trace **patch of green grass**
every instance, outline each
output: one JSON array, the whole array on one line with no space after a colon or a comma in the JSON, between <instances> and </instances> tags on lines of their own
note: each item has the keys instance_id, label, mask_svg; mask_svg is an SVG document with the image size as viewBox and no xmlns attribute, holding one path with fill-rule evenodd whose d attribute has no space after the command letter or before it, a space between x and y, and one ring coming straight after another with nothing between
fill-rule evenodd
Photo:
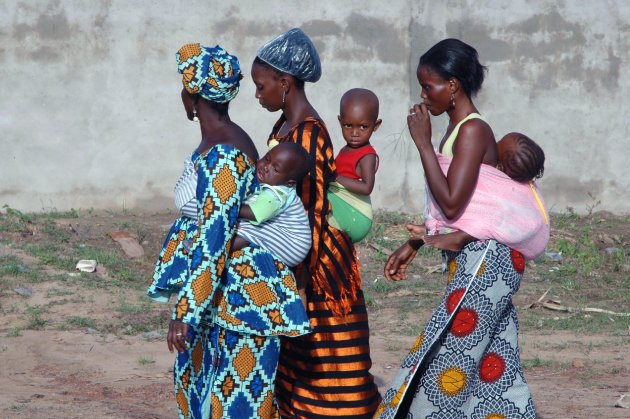
<instances>
[{"instance_id":1,"label":"patch of green grass","mask_svg":"<svg viewBox=\"0 0 630 419\"><path fill-rule=\"evenodd\" d=\"M9 330L6 334L6 337L16 337L21 336L21 329L17 327L13 327L13 328Z\"/></svg>"},{"instance_id":2,"label":"patch of green grass","mask_svg":"<svg viewBox=\"0 0 630 419\"><path fill-rule=\"evenodd\" d=\"M140 365L144 365L153 364L157 361L153 358L141 357L137 360Z\"/></svg>"},{"instance_id":3,"label":"patch of green grass","mask_svg":"<svg viewBox=\"0 0 630 419\"><path fill-rule=\"evenodd\" d=\"M115 308L115 310L124 313L144 313L150 311L152 305L152 301L141 297L145 296L140 295L138 299L140 302L139 306L128 302L124 295L119 302L119 306Z\"/></svg>"},{"instance_id":4,"label":"patch of green grass","mask_svg":"<svg viewBox=\"0 0 630 419\"><path fill-rule=\"evenodd\" d=\"M49 218L78 218L80 214L78 210L73 209L72 207L69 211L61 211L53 210L55 209L43 213L40 215Z\"/></svg>"},{"instance_id":5,"label":"patch of green grass","mask_svg":"<svg viewBox=\"0 0 630 419\"><path fill-rule=\"evenodd\" d=\"M45 264L61 270L70 271L74 270L75 263L74 258L65 255L60 250L59 243L45 241L40 243L28 243L23 246L24 250L31 255L40 259Z\"/></svg>"},{"instance_id":6,"label":"patch of green grass","mask_svg":"<svg viewBox=\"0 0 630 419\"><path fill-rule=\"evenodd\" d=\"M27 404L22 403L18 404L16 403L12 403L11 406L12 409L15 410L23 410L27 408L28 407Z\"/></svg>"},{"instance_id":7,"label":"patch of green grass","mask_svg":"<svg viewBox=\"0 0 630 419\"><path fill-rule=\"evenodd\" d=\"M415 321L403 320L400 324L399 331L403 334L409 336L418 336L423 330L426 324L422 323L419 323Z\"/></svg>"},{"instance_id":8,"label":"patch of green grass","mask_svg":"<svg viewBox=\"0 0 630 419\"><path fill-rule=\"evenodd\" d=\"M64 321L65 324L75 326L81 328L96 328L94 320L86 317L78 316L71 316L73 317L66 318Z\"/></svg>"},{"instance_id":9,"label":"patch of green grass","mask_svg":"<svg viewBox=\"0 0 630 419\"><path fill-rule=\"evenodd\" d=\"M388 340L387 343L386 350L389 351L397 351L401 349L398 343L397 342L393 342Z\"/></svg>"},{"instance_id":10,"label":"patch of green grass","mask_svg":"<svg viewBox=\"0 0 630 419\"><path fill-rule=\"evenodd\" d=\"M0 276L8 276L17 277L21 273L19 269L21 262L16 256L12 255L5 255L0 257Z\"/></svg>"},{"instance_id":11,"label":"patch of green grass","mask_svg":"<svg viewBox=\"0 0 630 419\"><path fill-rule=\"evenodd\" d=\"M559 317L541 319L538 326L539 328L555 330L570 330L582 333L599 333L603 330L614 331L618 333L628 333L628 325L627 318L619 317L615 318L604 314L582 314L574 315L570 314Z\"/></svg>"},{"instance_id":12,"label":"patch of green grass","mask_svg":"<svg viewBox=\"0 0 630 419\"><path fill-rule=\"evenodd\" d=\"M0 213L0 231L11 232L30 232L29 227L32 223L34 219L34 216L30 214L25 214L16 209L10 208L7 204L2 207L5 211L4 215Z\"/></svg>"},{"instance_id":13,"label":"patch of green grass","mask_svg":"<svg viewBox=\"0 0 630 419\"><path fill-rule=\"evenodd\" d=\"M28 317L28 322L26 326L27 329L31 329L38 330L42 329L45 325L46 321L40 317L44 313L44 309L26 304L26 306Z\"/></svg>"},{"instance_id":14,"label":"patch of green grass","mask_svg":"<svg viewBox=\"0 0 630 419\"><path fill-rule=\"evenodd\" d=\"M72 237L71 234L64 229L58 226L56 222L53 219L49 218L44 221L42 231L47 237L47 241L48 240L55 242L59 245L59 244L71 242L70 241Z\"/></svg>"},{"instance_id":15,"label":"patch of green grass","mask_svg":"<svg viewBox=\"0 0 630 419\"><path fill-rule=\"evenodd\" d=\"M410 222L409 216L396 211L379 210L374 212L373 219L373 223L380 224L384 224L389 226L394 225L405 225Z\"/></svg>"},{"instance_id":16,"label":"patch of green grass","mask_svg":"<svg viewBox=\"0 0 630 419\"><path fill-rule=\"evenodd\" d=\"M50 298L58 296L64 296L73 295L74 291L67 289L56 288L52 288L47 291L46 296L48 298Z\"/></svg>"},{"instance_id":17,"label":"patch of green grass","mask_svg":"<svg viewBox=\"0 0 630 419\"><path fill-rule=\"evenodd\" d=\"M64 305L68 303L69 301L68 299L62 298L64 299L57 300L53 300L48 302L45 306L47 308L48 308L59 305Z\"/></svg>"},{"instance_id":18,"label":"patch of green grass","mask_svg":"<svg viewBox=\"0 0 630 419\"><path fill-rule=\"evenodd\" d=\"M365 295L364 293L364 298L366 306L369 307L376 308L376 309L380 308L381 304L377 301L370 295L366 293Z\"/></svg>"},{"instance_id":19,"label":"patch of green grass","mask_svg":"<svg viewBox=\"0 0 630 419\"><path fill-rule=\"evenodd\" d=\"M538 356L537 356L533 358L521 359L521 363L524 370L540 367L543 366L547 367L552 365L554 361L550 360L544 360L542 359Z\"/></svg>"},{"instance_id":20,"label":"patch of green grass","mask_svg":"<svg viewBox=\"0 0 630 419\"><path fill-rule=\"evenodd\" d=\"M383 278L379 278L377 281L372 283L370 287L370 290L377 294L387 294L399 288L400 286L397 282L393 282Z\"/></svg>"}]
</instances>

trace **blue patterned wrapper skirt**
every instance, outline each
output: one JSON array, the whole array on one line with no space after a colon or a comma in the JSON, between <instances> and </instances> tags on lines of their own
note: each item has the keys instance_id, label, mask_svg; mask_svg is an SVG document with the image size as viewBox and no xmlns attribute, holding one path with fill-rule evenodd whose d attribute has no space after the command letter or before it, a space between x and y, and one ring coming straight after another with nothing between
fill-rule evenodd
<instances>
[{"instance_id":1,"label":"blue patterned wrapper skirt","mask_svg":"<svg viewBox=\"0 0 630 419\"><path fill-rule=\"evenodd\" d=\"M445 252L449 273L448 285L443 299L402 364L375 415L380 418L536 418L530 392L523 376L518 345L518 325L515 308L510 299L519 288L524 268L524 260L521 254L493 240L469 243L461 252Z\"/></svg>"},{"instance_id":2,"label":"blue patterned wrapper skirt","mask_svg":"<svg viewBox=\"0 0 630 419\"><path fill-rule=\"evenodd\" d=\"M273 391L280 346L279 338L244 334L224 329L219 326L202 324L198 327L190 327L189 332L190 344L188 350L177 355L174 367L174 380L179 416L183 418L265 418L274 417L277 412Z\"/></svg>"}]
</instances>

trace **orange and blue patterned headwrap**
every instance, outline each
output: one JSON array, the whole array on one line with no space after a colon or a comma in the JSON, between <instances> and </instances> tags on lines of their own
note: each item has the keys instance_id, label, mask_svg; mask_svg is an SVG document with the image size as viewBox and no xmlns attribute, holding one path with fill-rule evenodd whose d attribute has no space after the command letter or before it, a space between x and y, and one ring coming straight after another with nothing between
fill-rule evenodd
<instances>
[{"instance_id":1,"label":"orange and blue patterned headwrap","mask_svg":"<svg viewBox=\"0 0 630 419\"><path fill-rule=\"evenodd\" d=\"M185 90L192 94L198 94L208 100L218 103L226 103L233 99L239 91L240 81L243 77L237 57L229 54L219 46L212 48L205 47L197 43L183 45L176 54L179 74L183 74L183 83Z\"/></svg>"}]
</instances>

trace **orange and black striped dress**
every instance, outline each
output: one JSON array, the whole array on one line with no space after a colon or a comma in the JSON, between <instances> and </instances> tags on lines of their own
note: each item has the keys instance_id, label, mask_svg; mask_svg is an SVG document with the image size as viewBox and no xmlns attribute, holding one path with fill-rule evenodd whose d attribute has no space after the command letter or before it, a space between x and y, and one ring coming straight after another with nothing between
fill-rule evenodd
<instances>
[{"instance_id":1,"label":"orange and black striped dress","mask_svg":"<svg viewBox=\"0 0 630 419\"><path fill-rule=\"evenodd\" d=\"M380 401L380 395L369 370L371 366L368 319L364 301L356 253L351 240L346 234L329 226L327 220L330 208L326 193L329 183L334 180L335 167L332 143L325 124L317 118L308 118L295 126L282 138L277 135L285 120L284 114L275 125L269 139L281 142L294 142L302 145L309 153L314 164L309 174L298 184L297 189L307 211L313 235L313 246L302 266L307 264L312 278L306 289L308 304L307 312L314 332L300 337L283 339L276 381L276 395L282 417L319 418L335 416L349 418L371 418Z\"/></svg>"}]
</instances>

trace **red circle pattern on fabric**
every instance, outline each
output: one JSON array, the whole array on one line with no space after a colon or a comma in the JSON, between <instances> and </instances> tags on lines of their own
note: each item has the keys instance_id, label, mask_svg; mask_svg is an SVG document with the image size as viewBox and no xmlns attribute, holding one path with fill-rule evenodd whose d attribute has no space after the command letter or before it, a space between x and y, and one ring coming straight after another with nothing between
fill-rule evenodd
<instances>
[{"instance_id":1,"label":"red circle pattern on fabric","mask_svg":"<svg viewBox=\"0 0 630 419\"><path fill-rule=\"evenodd\" d=\"M476 311L472 309L468 308L464 308L459 310L455 316L450 330L453 335L457 337L464 337L468 335L474 331L478 323L478 315Z\"/></svg>"},{"instance_id":2,"label":"red circle pattern on fabric","mask_svg":"<svg viewBox=\"0 0 630 419\"><path fill-rule=\"evenodd\" d=\"M445 302L447 313L450 314L455 310L461 299L465 293L465 288L460 288L451 292L447 297Z\"/></svg>"},{"instance_id":3,"label":"red circle pattern on fabric","mask_svg":"<svg viewBox=\"0 0 630 419\"><path fill-rule=\"evenodd\" d=\"M510 256L515 270L521 275L524 271L525 265L525 261L523 255L519 252L515 250L511 249L510 252Z\"/></svg>"},{"instance_id":4,"label":"red circle pattern on fabric","mask_svg":"<svg viewBox=\"0 0 630 419\"><path fill-rule=\"evenodd\" d=\"M501 356L493 352L489 352L491 353L486 354L482 360L479 371L479 376L482 381L486 383L491 383L496 381L502 376L505 371L506 366L505 361Z\"/></svg>"}]
</instances>

